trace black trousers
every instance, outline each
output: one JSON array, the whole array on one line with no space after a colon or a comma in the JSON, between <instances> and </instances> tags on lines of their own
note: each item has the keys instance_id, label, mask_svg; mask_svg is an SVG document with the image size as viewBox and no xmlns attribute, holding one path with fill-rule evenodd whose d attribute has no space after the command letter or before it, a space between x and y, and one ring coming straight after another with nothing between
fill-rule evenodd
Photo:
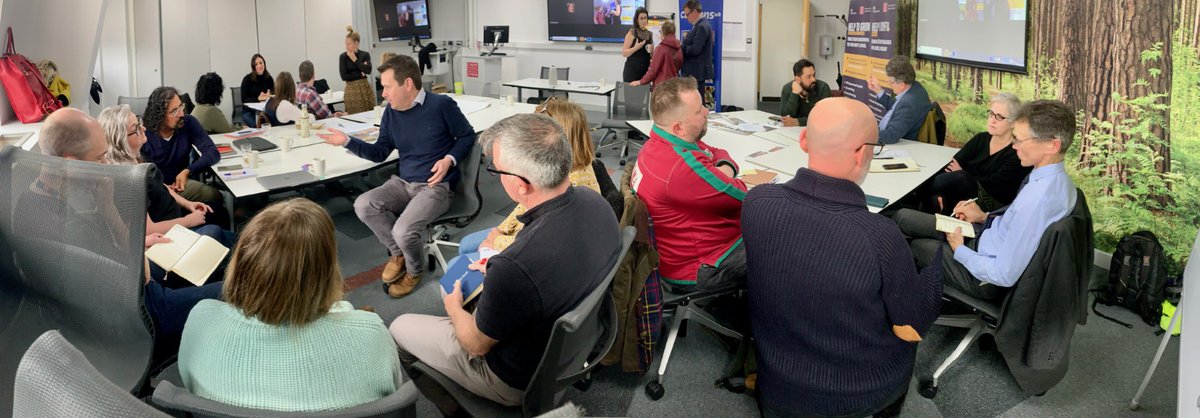
<instances>
[{"instance_id":1,"label":"black trousers","mask_svg":"<svg viewBox=\"0 0 1200 418\"><path fill-rule=\"evenodd\" d=\"M945 234L934 229L936 223L934 215L909 209L902 209L891 215L905 236L911 238L910 247L917 266L922 269L936 262L942 263L944 285L952 287L972 297L988 300L998 300L1004 297L1009 289L981 281L973 276L967 268L953 258L953 252L945 239ZM973 250L977 248L978 243L976 239L968 239L964 245ZM939 261L934 259L940 249L943 255Z\"/></svg>"}]
</instances>

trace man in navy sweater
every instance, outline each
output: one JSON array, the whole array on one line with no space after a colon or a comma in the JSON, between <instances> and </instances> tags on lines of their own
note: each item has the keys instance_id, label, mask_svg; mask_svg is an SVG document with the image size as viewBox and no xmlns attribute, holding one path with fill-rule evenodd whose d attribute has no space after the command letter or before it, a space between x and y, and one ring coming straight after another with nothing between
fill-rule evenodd
<instances>
[{"instance_id":1,"label":"man in navy sweater","mask_svg":"<svg viewBox=\"0 0 1200 418\"><path fill-rule=\"evenodd\" d=\"M408 56L401 55L389 60L379 67L384 96L388 105L383 114L378 139L373 145L334 129L331 134L320 135L328 144L345 147L359 157L378 162L386 160L394 150L399 153L398 172L382 185L359 196L354 203L355 212L389 251L390 257L381 277L388 295L397 299L412 292L424 271L421 232L435 219L451 206L454 188L460 180L457 162L466 158L476 143L476 133L455 102L447 96L428 93L421 89L420 70L415 60Z\"/></svg>"},{"instance_id":2,"label":"man in navy sweater","mask_svg":"<svg viewBox=\"0 0 1200 418\"><path fill-rule=\"evenodd\" d=\"M809 156L809 167L799 169L793 179L783 185L762 185L750 190L743 204L742 225L748 265L748 296L752 329L758 353L760 404L764 416L840 416L893 415L899 412L911 378L917 343L935 320L941 305L941 269L936 265L917 274L908 245L898 227L885 217L869 212L860 185L868 172L874 151L880 147L872 113L865 104L851 99L834 98L819 101L811 112L807 130L800 135L800 146Z\"/></svg>"},{"instance_id":3,"label":"man in navy sweater","mask_svg":"<svg viewBox=\"0 0 1200 418\"><path fill-rule=\"evenodd\" d=\"M201 202L219 202L222 196L212 187L196 180L191 179L191 174L207 169L220 160L220 155L210 137L197 119L185 113L183 104L176 89L164 86L155 89L147 100L147 105L141 118L146 130L147 141L140 150L143 160L154 163L170 187L187 200ZM193 162L190 157L193 149L200 154Z\"/></svg>"}]
</instances>

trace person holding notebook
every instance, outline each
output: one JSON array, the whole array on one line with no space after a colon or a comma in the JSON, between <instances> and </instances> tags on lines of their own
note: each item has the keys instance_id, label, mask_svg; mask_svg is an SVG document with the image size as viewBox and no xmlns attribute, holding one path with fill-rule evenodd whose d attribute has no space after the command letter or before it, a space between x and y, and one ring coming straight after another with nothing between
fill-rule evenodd
<instances>
[{"instance_id":1,"label":"person holding notebook","mask_svg":"<svg viewBox=\"0 0 1200 418\"><path fill-rule=\"evenodd\" d=\"M105 253L105 249L116 251L129 243L127 231L117 218L111 188L105 193L103 182L92 188L66 187L60 171L52 167L47 167L28 192L23 193L14 206L16 233L36 235L45 240L62 242L69 234L93 237L100 257L117 258L114 253ZM152 320L156 339L155 359L164 359L174 355L184 324L191 309L201 300L218 298L222 287L221 282L211 283L200 287L168 288L147 276L143 296L146 309ZM102 163L108 150L104 132L97 120L74 108L62 108L47 117L40 131L38 145L43 154L64 159L96 163ZM61 208L65 201L95 201L95 216L77 212L71 207ZM41 229L24 230L26 225L61 225L60 235ZM162 242L161 234L151 233L145 239L146 248ZM68 224L74 232L66 231Z\"/></svg>"},{"instance_id":2,"label":"person holding notebook","mask_svg":"<svg viewBox=\"0 0 1200 418\"><path fill-rule=\"evenodd\" d=\"M486 169L498 177L508 197L529 209L518 218L525 226L510 247L485 261L471 266L485 274L483 289L474 314L464 311L461 283L443 301L448 317L413 314L400 315L389 327L398 345L401 362L408 364L420 360L475 394L504 405L518 406L544 352L556 319L574 308L603 281L605 274L618 261L621 238L616 218L607 201L592 189L571 186L569 175L574 159L564 131L549 117L538 114L520 114L501 120L481 135L492 161Z\"/></svg>"}]
</instances>

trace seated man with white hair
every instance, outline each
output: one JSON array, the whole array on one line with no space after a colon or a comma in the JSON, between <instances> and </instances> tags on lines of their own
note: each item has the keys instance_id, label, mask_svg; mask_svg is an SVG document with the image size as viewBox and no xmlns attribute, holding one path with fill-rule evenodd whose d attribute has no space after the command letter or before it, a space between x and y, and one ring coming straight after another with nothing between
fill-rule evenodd
<instances>
[{"instance_id":1,"label":"seated man with white hair","mask_svg":"<svg viewBox=\"0 0 1200 418\"><path fill-rule=\"evenodd\" d=\"M808 168L800 168L793 179L782 185L760 185L748 193L741 217L748 264L747 284L751 323L756 342L760 404L764 416L892 416L899 412L912 374L917 342L937 318L942 299L940 269L934 268L917 274L909 248L898 227L885 217L869 212L861 186L873 159L873 151L881 148L871 112L864 103L845 98L830 98L816 104L800 137L800 147L809 155Z\"/></svg>"},{"instance_id":2,"label":"seated man with white hair","mask_svg":"<svg viewBox=\"0 0 1200 418\"><path fill-rule=\"evenodd\" d=\"M448 318L414 314L401 315L389 327L399 346L400 360L407 365L419 360L476 394L504 405L519 406L541 358L556 319L573 309L600 284L606 271L617 261L613 254L620 245L619 225L609 204L598 193L585 187L572 187L568 177L574 157L565 133L552 118L539 114L521 114L504 119L485 131L480 137L493 160L486 169L498 178L508 197L529 209L518 218L525 226L514 242L500 253L470 266L486 274L475 314L464 311L462 290L456 282L454 291L443 299Z\"/></svg>"}]
</instances>

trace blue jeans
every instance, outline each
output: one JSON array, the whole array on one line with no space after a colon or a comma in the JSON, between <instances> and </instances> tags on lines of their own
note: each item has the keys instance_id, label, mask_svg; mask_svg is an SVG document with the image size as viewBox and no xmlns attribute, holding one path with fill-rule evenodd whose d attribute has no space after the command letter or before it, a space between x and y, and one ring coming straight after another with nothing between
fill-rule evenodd
<instances>
[{"instance_id":1,"label":"blue jeans","mask_svg":"<svg viewBox=\"0 0 1200 418\"><path fill-rule=\"evenodd\" d=\"M243 111L241 116L243 122L247 128L255 128L258 126L257 119L257 111L251 108L247 107L243 107Z\"/></svg>"},{"instance_id":2,"label":"blue jeans","mask_svg":"<svg viewBox=\"0 0 1200 418\"><path fill-rule=\"evenodd\" d=\"M488 228L483 230L468 234L461 239L459 243L459 255L448 261L448 265L454 265L461 257L466 256L472 260L479 260L479 248L489 233L493 228Z\"/></svg>"}]
</instances>

